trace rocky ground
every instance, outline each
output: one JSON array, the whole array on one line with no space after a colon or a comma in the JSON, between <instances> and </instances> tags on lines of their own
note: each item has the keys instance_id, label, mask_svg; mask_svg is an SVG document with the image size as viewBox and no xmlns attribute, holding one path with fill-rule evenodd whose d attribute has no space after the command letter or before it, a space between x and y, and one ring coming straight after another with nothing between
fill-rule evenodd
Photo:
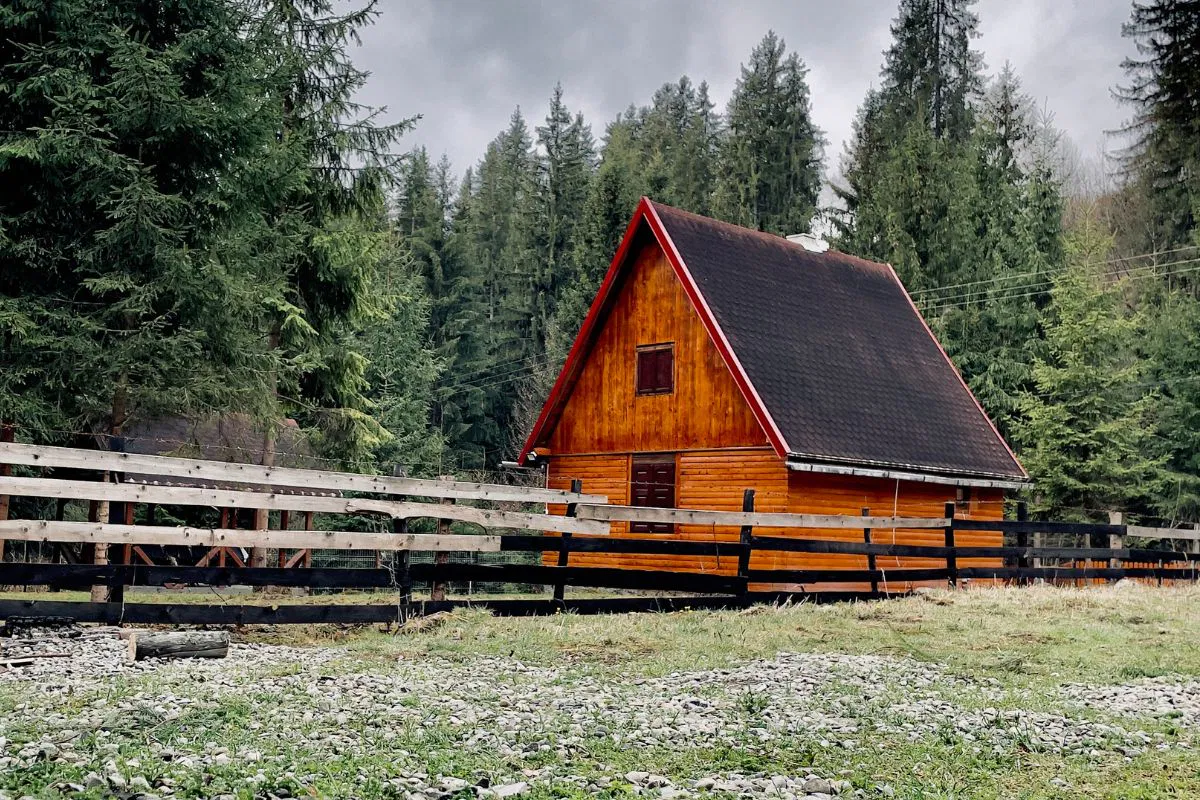
<instances>
[{"instance_id":1,"label":"rocky ground","mask_svg":"<svg viewBox=\"0 0 1200 800\"><path fill-rule=\"evenodd\" d=\"M1162 678L1105 686L1069 684L1050 700L988 678L963 678L935 664L895 657L788 652L723 668L647 676L570 664L532 666L510 657L408 658L331 646L233 645L228 659L128 662L126 643L112 635L75 632L69 637L36 630L0 646L0 800L28 796L125 797L397 797L412 800L577 796L726 797L826 800L832 797L924 796L871 771L890 751L923 748L986 764L1029 758L1091 760L1136 759L1151 751L1190 750L1200 727L1200 683ZM1167 733L1155 720L1169 720L1181 730Z\"/></svg>"}]
</instances>

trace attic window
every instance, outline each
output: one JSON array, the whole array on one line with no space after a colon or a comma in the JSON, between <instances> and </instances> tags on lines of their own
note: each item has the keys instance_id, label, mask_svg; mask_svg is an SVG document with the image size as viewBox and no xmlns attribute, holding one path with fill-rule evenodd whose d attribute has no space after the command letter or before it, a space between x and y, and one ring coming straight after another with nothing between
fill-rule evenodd
<instances>
[{"instance_id":1,"label":"attic window","mask_svg":"<svg viewBox=\"0 0 1200 800\"><path fill-rule=\"evenodd\" d=\"M673 342L640 346L637 349L636 384L638 395L648 395L669 394L673 391L674 375Z\"/></svg>"}]
</instances>

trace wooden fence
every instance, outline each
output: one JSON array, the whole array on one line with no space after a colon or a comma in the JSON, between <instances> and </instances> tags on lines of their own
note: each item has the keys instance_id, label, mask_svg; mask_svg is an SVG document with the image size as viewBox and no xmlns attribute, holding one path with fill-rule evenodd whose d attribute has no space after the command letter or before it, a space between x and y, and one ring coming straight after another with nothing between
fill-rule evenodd
<instances>
[{"instance_id":1,"label":"wooden fence","mask_svg":"<svg viewBox=\"0 0 1200 800\"><path fill-rule=\"evenodd\" d=\"M1200 540L1189 531L1056 522L963 520L949 503L941 518L904 518L641 508L606 504L606 498L582 493L577 482L571 491L447 481L425 481L0 443L0 463L55 470L55 477L0 476L0 496L56 499L60 518L64 500L124 505L115 523L96 513L92 521L21 519L0 521L0 540L126 548L116 564L95 556L84 563L0 563L0 585L74 589L102 587L91 603L48 601L44 593L30 599L0 600L0 616L65 616L84 621L148 623L248 623L387 622L458 605L485 606L499 613L520 614L743 606L786 599L824 600L881 597L919 585L961 585L970 581L1031 581L1196 580L1200 553L1124 546L1132 538ZM390 522L393 530L259 530L132 524L134 503L148 507L273 509L281 512L319 513ZM374 590L389 602L276 605L125 602L126 586L166 587L289 587ZM396 554L373 568L344 568L281 566L213 565L213 553L233 548L334 549ZM570 566L571 553L654 554L724 558L738 567L727 574ZM605 536L616 520L739 527L742 533L735 542ZM766 551L863 556L866 569L753 569L751 554ZM554 588L552 598L445 600L447 583L540 584ZM463 564L439 558L430 563L414 563L412 553L533 553L539 563ZM889 544L871 540L872 529L940 529L944 545ZM567 586L669 593L678 595L575 599L564 596ZM462 505L458 501L566 505L566 515ZM154 563L140 547L206 554L195 563ZM990 531L1015 544L957 546L959 531ZM937 567L879 569L880 557L935 559L944 563ZM863 541L806 538L805 529L859 529ZM1044 546L1043 537L1081 536L1109 547ZM407 532L410 519L438 520L434 533ZM414 600L413 584L431 584L431 601ZM827 591L825 584L862 584L865 591ZM479 534L449 532L450 521L480 528ZM756 535L762 528L797 530L797 536ZM79 479L83 473L106 472L118 482ZM958 566L964 559L990 559L993 566Z\"/></svg>"}]
</instances>

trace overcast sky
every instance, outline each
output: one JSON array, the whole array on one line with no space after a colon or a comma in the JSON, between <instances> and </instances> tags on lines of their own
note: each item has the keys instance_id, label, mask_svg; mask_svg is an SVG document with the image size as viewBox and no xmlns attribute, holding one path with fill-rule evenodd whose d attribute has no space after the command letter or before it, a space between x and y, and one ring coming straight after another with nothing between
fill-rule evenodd
<instances>
[{"instance_id":1,"label":"overcast sky","mask_svg":"<svg viewBox=\"0 0 1200 800\"><path fill-rule=\"evenodd\" d=\"M381 16L353 57L373 74L362 99L374 105L386 105L391 120L420 113L422 118L406 144L426 146L434 157L446 152L458 174L480 158L488 142L505 126L514 107L519 105L532 126L541 123L553 85L561 80L569 108L583 112L599 142L606 124L632 102L646 105L658 86L686 74L696 82L707 80L718 109L724 108L743 62L768 29L775 29L808 65L814 118L828 136L826 171L835 171L855 112L869 86L876 84L897 1L891 0L380 0ZM1054 114L1055 121L1085 156L1096 156L1106 144L1105 131L1119 126L1127 112L1113 101L1110 89L1122 80L1119 62L1133 49L1119 32L1130 11L1130 0L980 0L981 35L975 46L984 53L989 74L1011 61L1029 93Z\"/></svg>"}]
</instances>

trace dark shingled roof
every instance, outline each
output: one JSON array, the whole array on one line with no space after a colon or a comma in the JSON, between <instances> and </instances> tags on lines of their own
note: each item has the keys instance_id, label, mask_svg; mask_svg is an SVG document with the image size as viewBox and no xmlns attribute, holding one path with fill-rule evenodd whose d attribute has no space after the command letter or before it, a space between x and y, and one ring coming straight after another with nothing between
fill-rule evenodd
<instances>
[{"instance_id":1,"label":"dark shingled roof","mask_svg":"<svg viewBox=\"0 0 1200 800\"><path fill-rule=\"evenodd\" d=\"M789 454L804 461L882 466L925 472L1022 480L1027 476L931 334L890 267L836 252L816 253L780 237L727 224L655 203L650 203L753 388L781 434Z\"/></svg>"}]
</instances>

